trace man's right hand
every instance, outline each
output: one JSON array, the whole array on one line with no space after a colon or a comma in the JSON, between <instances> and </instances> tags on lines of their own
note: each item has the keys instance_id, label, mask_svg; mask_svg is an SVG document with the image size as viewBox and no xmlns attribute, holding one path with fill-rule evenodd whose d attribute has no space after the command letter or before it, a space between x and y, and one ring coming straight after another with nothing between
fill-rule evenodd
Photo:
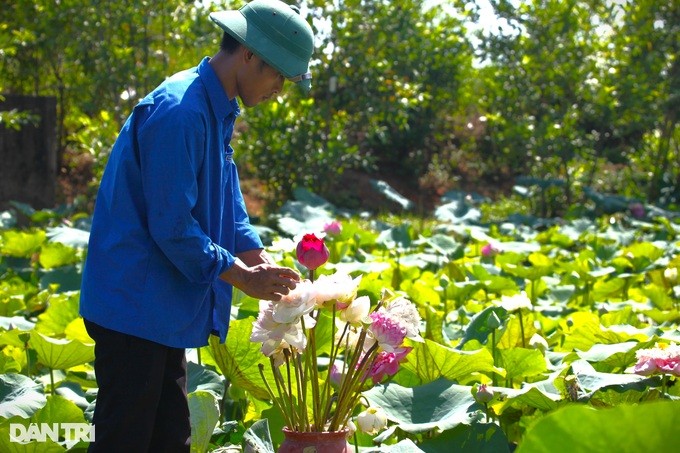
<instances>
[{"instance_id":1,"label":"man's right hand","mask_svg":"<svg viewBox=\"0 0 680 453\"><path fill-rule=\"evenodd\" d=\"M237 259L234 265L220 275L223 280L242 291L249 296L258 299L277 301L294 289L300 280L300 276L295 270L285 267L265 263L250 267L246 266L243 262Z\"/></svg>"}]
</instances>

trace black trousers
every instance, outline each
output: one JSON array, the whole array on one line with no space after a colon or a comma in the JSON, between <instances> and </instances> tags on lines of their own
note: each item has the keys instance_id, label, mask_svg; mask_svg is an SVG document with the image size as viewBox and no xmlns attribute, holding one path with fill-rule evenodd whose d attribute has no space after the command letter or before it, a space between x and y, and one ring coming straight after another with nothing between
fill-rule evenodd
<instances>
[{"instance_id":1,"label":"black trousers","mask_svg":"<svg viewBox=\"0 0 680 453\"><path fill-rule=\"evenodd\" d=\"M91 443L88 452L93 453L109 452L116 453L162 453L189 452L191 430L186 385L186 358L184 349L172 348L150 341L111 330L85 320L85 325L89 335L95 340L95 360L94 364L98 390L93 422L95 426L95 442Z\"/></svg>"}]
</instances>

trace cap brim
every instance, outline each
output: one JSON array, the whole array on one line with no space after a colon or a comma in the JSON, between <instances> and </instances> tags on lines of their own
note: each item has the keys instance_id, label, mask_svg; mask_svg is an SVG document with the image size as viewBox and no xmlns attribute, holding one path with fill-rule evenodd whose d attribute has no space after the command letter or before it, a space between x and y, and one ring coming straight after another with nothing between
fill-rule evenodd
<instances>
[{"instance_id":1,"label":"cap brim","mask_svg":"<svg viewBox=\"0 0 680 453\"><path fill-rule=\"evenodd\" d=\"M237 10L228 10L209 13L210 19L248 48L270 65L276 69L287 78L291 78L304 73L308 72L308 62L302 63L299 58L283 47L269 38L254 26L249 27L245 18L241 12ZM304 93L310 92L311 84L311 80L307 79L295 83ZM265 55L257 49L267 48L267 47L276 49L271 56Z\"/></svg>"}]
</instances>

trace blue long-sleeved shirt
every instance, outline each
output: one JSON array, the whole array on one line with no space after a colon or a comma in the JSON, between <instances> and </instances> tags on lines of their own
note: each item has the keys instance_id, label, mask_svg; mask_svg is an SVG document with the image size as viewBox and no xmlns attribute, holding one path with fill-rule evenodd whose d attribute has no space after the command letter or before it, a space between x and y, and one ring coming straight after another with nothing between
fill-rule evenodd
<instances>
[{"instance_id":1,"label":"blue long-sleeved shirt","mask_svg":"<svg viewBox=\"0 0 680 453\"><path fill-rule=\"evenodd\" d=\"M236 254L262 247L262 242L250 224L240 187L230 142L235 120L240 113L237 99L229 100L206 56L197 67L179 73L166 80L137 105L123 127L113 148L102 179L96 202L81 291L80 312L84 318L107 328L174 347L185 348L205 345L211 331L216 330L224 342L229 324L232 287L218 277L234 263Z\"/></svg>"}]
</instances>

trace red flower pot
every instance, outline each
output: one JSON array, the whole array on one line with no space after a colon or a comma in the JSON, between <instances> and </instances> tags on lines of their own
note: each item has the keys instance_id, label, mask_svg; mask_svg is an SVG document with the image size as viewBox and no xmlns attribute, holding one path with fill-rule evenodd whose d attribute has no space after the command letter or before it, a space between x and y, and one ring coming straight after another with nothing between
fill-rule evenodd
<instances>
[{"instance_id":1,"label":"red flower pot","mask_svg":"<svg viewBox=\"0 0 680 453\"><path fill-rule=\"evenodd\" d=\"M278 449L278 453L350 453L354 451L347 440L347 429L341 431L331 432L298 432L283 428L285 440Z\"/></svg>"}]
</instances>

